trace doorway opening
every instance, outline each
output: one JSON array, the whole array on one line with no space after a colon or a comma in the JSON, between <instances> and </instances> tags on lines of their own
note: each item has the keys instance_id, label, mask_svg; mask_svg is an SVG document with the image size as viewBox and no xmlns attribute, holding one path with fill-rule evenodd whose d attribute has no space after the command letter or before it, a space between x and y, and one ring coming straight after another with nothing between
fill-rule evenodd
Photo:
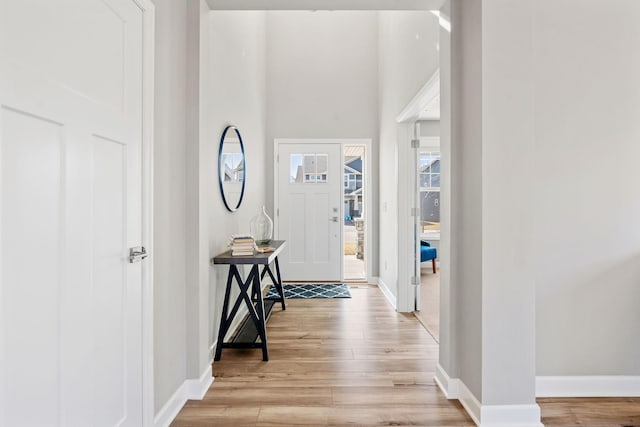
<instances>
[{"instance_id":1,"label":"doorway opening","mask_svg":"<svg viewBox=\"0 0 640 427\"><path fill-rule=\"evenodd\" d=\"M359 145L344 145L343 150L343 275L345 281L367 281L365 254L366 240L365 192L365 146Z\"/></svg>"},{"instance_id":2,"label":"doorway opening","mask_svg":"<svg viewBox=\"0 0 640 427\"><path fill-rule=\"evenodd\" d=\"M441 156L439 142L439 138L420 138L420 145L417 155L417 175L418 191L416 195L420 214L418 222L420 264L419 273L420 284L419 291L416 297L417 301L415 314L435 340L439 342L440 290L440 273L439 269L440 243L440 204L441 168Z\"/></svg>"}]
</instances>

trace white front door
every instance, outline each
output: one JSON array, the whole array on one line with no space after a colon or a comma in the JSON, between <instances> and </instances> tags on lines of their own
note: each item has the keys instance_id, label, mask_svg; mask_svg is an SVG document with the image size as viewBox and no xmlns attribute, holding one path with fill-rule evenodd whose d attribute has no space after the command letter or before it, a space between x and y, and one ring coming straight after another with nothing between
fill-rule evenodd
<instances>
[{"instance_id":1,"label":"white front door","mask_svg":"<svg viewBox=\"0 0 640 427\"><path fill-rule=\"evenodd\" d=\"M141 180L143 13L134 0L79 0L49 1L1 0L0 5L0 368L0 426L142 426L142 338L141 263L128 263L129 248L141 245Z\"/></svg>"},{"instance_id":2,"label":"white front door","mask_svg":"<svg viewBox=\"0 0 640 427\"><path fill-rule=\"evenodd\" d=\"M340 281L342 277L342 198L343 172L341 150L341 143L278 143L278 169L277 174L278 196L276 203L277 225L277 239L287 240L287 246L280 260L283 280L314 281Z\"/></svg>"}]
</instances>

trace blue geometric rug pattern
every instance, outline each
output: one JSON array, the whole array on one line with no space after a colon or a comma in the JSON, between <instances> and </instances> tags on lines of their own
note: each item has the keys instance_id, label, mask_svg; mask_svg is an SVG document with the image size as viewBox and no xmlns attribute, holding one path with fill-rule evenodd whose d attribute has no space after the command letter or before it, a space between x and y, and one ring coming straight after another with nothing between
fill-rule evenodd
<instances>
[{"instance_id":1,"label":"blue geometric rug pattern","mask_svg":"<svg viewBox=\"0 0 640 427\"><path fill-rule=\"evenodd\" d=\"M339 298L352 298L348 288L345 284L283 284L285 299ZM280 299L277 291L272 284L265 299Z\"/></svg>"}]
</instances>

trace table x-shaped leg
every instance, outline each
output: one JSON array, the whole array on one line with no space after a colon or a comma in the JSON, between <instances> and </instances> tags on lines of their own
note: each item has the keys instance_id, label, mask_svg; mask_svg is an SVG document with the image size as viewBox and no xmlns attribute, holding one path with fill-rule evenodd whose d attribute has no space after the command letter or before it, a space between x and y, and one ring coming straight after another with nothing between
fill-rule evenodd
<instances>
[{"instance_id":1,"label":"table x-shaped leg","mask_svg":"<svg viewBox=\"0 0 640 427\"><path fill-rule=\"evenodd\" d=\"M268 361L268 351L266 335L265 314L260 282L261 277L259 272L258 265L253 265L250 273L245 281L242 280L236 265L231 265L228 276L223 307L214 360L218 361L221 357L222 348L226 346L224 342L224 338L227 333L236 314L243 301L246 304L251 318L261 339L260 347L262 348L263 357L263 361ZM230 312L228 312L232 285L234 278L239 287L240 291ZM252 297L256 298L256 307L252 301ZM251 294L248 293L251 286Z\"/></svg>"},{"instance_id":2,"label":"table x-shaped leg","mask_svg":"<svg viewBox=\"0 0 640 427\"><path fill-rule=\"evenodd\" d=\"M286 310L284 293L283 288L282 280L280 274L278 258L276 257L274 261L276 271L276 275L274 276L273 272L268 264L264 266L263 270L260 277L263 279L267 273L268 273L280 297L280 300L283 310Z\"/></svg>"}]
</instances>

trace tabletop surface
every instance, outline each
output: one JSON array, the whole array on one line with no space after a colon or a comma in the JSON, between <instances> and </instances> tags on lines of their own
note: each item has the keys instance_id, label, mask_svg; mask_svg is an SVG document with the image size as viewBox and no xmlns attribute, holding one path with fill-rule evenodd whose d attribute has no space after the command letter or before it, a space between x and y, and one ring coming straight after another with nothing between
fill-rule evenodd
<instances>
[{"instance_id":1,"label":"tabletop surface","mask_svg":"<svg viewBox=\"0 0 640 427\"><path fill-rule=\"evenodd\" d=\"M275 259L285 246L286 241L280 240L271 240L268 244L258 246L261 247L266 246L273 247L275 250L271 252L263 253L254 252L254 255L235 256L231 255L232 251L228 250L212 258L212 264L226 264L230 265L251 264L270 264Z\"/></svg>"}]
</instances>

